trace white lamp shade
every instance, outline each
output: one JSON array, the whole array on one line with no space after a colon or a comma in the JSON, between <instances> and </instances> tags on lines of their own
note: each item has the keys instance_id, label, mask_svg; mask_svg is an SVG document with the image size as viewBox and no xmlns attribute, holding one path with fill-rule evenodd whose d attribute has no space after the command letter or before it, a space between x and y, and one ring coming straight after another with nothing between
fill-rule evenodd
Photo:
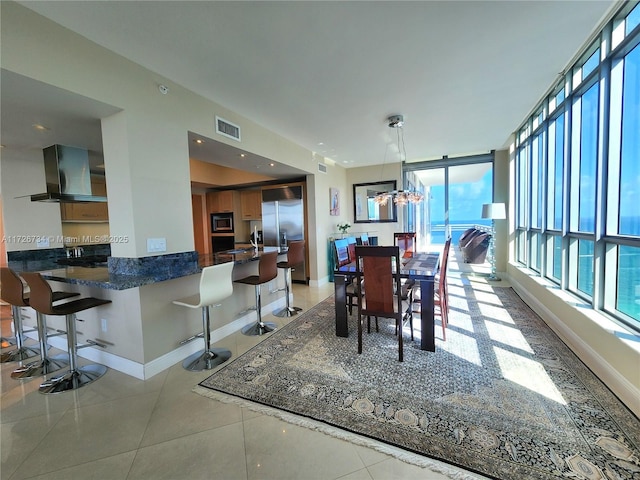
<instances>
[{"instance_id":1,"label":"white lamp shade","mask_svg":"<svg viewBox=\"0 0 640 480\"><path fill-rule=\"evenodd\" d=\"M497 219L506 219L506 212L504 203L492 203L488 204L483 204L482 209L482 213L481 218L496 220Z\"/></svg>"}]
</instances>

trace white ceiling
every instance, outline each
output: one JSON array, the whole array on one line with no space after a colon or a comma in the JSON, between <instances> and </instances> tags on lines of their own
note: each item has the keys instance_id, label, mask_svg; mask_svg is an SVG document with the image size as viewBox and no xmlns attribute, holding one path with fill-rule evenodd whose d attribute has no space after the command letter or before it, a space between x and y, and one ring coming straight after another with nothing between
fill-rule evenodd
<instances>
[{"instance_id":1,"label":"white ceiling","mask_svg":"<svg viewBox=\"0 0 640 480\"><path fill-rule=\"evenodd\" d=\"M388 147L386 162L399 160L395 130L386 127L389 114L404 114L404 150L408 161L483 152L506 147L509 134L516 129L588 38L614 1L347 1L343 2L85 1L20 1L24 6L228 108L277 133L348 168L382 163ZM5 138L5 87L3 71L2 120L3 144Z\"/></svg>"}]
</instances>

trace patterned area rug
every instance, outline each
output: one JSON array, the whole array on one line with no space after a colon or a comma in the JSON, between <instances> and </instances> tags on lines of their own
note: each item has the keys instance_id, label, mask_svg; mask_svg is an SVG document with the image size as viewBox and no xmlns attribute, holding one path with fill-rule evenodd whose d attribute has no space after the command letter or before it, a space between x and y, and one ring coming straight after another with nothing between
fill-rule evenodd
<instances>
[{"instance_id":1,"label":"patterned area rug","mask_svg":"<svg viewBox=\"0 0 640 480\"><path fill-rule=\"evenodd\" d=\"M333 299L327 299L270 336L248 352L230 362L194 389L202 395L244 405L246 400L257 409L364 445L368 437L394 447L386 452L401 451L401 459L431 468L457 479L465 475L430 462L433 458L489 477L506 480L568 478L592 480L640 479L640 421L618 400L511 289L478 284L473 287L459 283L450 285L451 312L446 342L438 340L436 353L419 350L419 331L413 343L405 329L405 362L397 362L397 341L390 321L380 319L380 332L365 333L363 354L357 355L356 314L350 318L350 338L335 337Z\"/></svg>"}]
</instances>

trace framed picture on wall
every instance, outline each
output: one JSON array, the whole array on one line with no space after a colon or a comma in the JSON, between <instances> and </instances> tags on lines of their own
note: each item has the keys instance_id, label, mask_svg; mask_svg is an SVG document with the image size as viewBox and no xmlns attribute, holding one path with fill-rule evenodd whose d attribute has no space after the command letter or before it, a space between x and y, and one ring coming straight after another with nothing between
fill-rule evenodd
<instances>
[{"instance_id":1,"label":"framed picture on wall","mask_svg":"<svg viewBox=\"0 0 640 480\"><path fill-rule=\"evenodd\" d=\"M340 213L340 206L339 189L331 187L330 190L330 215L334 216L338 216Z\"/></svg>"}]
</instances>

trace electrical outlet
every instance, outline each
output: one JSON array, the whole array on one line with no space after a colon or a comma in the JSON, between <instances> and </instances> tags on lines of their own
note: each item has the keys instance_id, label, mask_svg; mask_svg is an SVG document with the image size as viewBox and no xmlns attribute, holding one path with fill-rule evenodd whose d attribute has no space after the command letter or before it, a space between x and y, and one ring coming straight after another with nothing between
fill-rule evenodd
<instances>
[{"instance_id":1,"label":"electrical outlet","mask_svg":"<svg viewBox=\"0 0 640 480\"><path fill-rule=\"evenodd\" d=\"M101 328L102 332L106 333L107 331L107 319L103 318L101 320Z\"/></svg>"}]
</instances>

